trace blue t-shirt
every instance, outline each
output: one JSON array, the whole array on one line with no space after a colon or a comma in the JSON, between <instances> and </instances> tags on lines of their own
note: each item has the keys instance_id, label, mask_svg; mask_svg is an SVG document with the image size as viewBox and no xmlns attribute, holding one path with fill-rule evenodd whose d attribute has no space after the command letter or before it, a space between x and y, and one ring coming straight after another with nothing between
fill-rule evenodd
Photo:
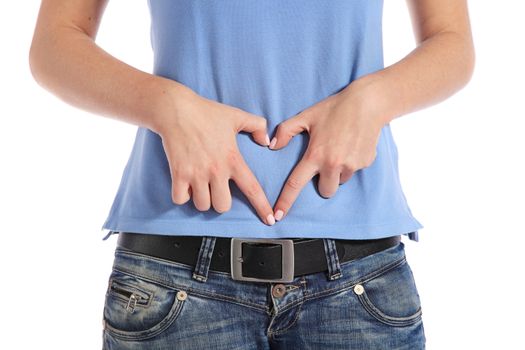
<instances>
[{"instance_id":1,"label":"blue t-shirt","mask_svg":"<svg viewBox=\"0 0 525 350\"><path fill-rule=\"evenodd\" d=\"M151 16L151 41L154 54L153 74L178 81L203 96L267 118L268 132L271 138L280 123L321 100L341 90L356 78L384 68L382 45L382 22L383 0L216 0L149 0L148 4ZM341 185L332 198L324 198L317 193L317 175L305 186L285 218L271 226L263 223L234 181L230 181L232 204L230 211L220 214L211 208L203 213L195 208L191 197L183 206L171 201L171 180L168 162L159 135L146 128L138 127L135 141L112 206L102 229L156 234L270 238L301 237L356 239L369 239L404 234L417 241L419 229L423 227L412 214L402 189L398 172L398 154L389 123L382 129L377 148L377 156L372 165L354 173L350 180ZM308 139L306 132L296 135L284 149L273 151L254 142L249 133L240 132L237 136L238 146L248 165L260 183L271 205L275 203L289 174L306 150Z\"/></svg>"}]
</instances>

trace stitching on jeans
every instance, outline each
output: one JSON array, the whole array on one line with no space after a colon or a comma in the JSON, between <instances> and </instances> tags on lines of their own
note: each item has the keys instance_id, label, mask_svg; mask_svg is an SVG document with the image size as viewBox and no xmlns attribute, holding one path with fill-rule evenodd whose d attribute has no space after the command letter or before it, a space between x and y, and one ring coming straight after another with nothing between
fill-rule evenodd
<instances>
[{"instance_id":1,"label":"stitching on jeans","mask_svg":"<svg viewBox=\"0 0 525 350\"><path fill-rule=\"evenodd\" d=\"M328 276L329 280L334 280L342 277L342 272L337 250L336 244L334 239L324 238L323 241L324 246L325 256L327 260L328 270Z\"/></svg>"},{"instance_id":2,"label":"stitching on jeans","mask_svg":"<svg viewBox=\"0 0 525 350\"><path fill-rule=\"evenodd\" d=\"M375 318L379 321L386 324L393 326L407 326L418 322L422 315L422 310L421 305L414 314L404 317L400 317L390 316L384 313L375 306L366 294L366 287L363 295L358 295L358 298L365 309Z\"/></svg>"},{"instance_id":3,"label":"stitching on jeans","mask_svg":"<svg viewBox=\"0 0 525 350\"><path fill-rule=\"evenodd\" d=\"M195 279L202 282L206 282L207 281L207 277L206 276L194 273L193 272L192 277Z\"/></svg>"},{"instance_id":4,"label":"stitching on jeans","mask_svg":"<svg viewBox=\"0 0 525 350\"><path fill-rule=\"evenodd\" d=\"M155 293L148 289L136 287L128 283L122 282L115 276L110 278L108 285L108 290L106 295L111 296L124 303L127 303L129 298L127 298L112 289L111 286L115 283L128 287L130 289L136 290L148 296L146 304L142 304L138 303L136 305L144 308L148 308L151 304L153 299L154 299ZM129 276L132 277L134 276Z\"/></svg>"},{"instance_id":5,"label":"stitching on jeans","mask_svg":"<svg viewBox=\"0 0 525 350\"><path fill-rule=\"evenodd\" d=\"M326 289L321 292L310 294L305 294L305 297L289 304L284 308L282 310L283 312L293 307L302 302L315 299L320 297L345 291L351 288L356 284L363 283L381 275L402 264L406 261L406 257L404 255L403 257L395 261L370 272L357 281L351 281L334 288ZM210 293L194 289L187 286L183 286L159 281L157 279L153 280L152 279L135 272L129 271L124 271L115 267L114 268L115 270L132 275L163 285L168 288L176 288L183 289L185 288L195 294L205 297L216 298L219 296L225 301L235 301L242 305L260 310L269 311L269 308L258 304L248 302L235 298L220 294Z\"/></svg>"},{"instance_id":6,"label":"stitching on jeans","mask_svg":"<svg viewBox=\"0 0 525 350\"><path fill-rule=\"evenodd\" d=\"M325 296L335 294L346 291L354 286L359 283L363 283L372 279L378 277L387 272L403 264L407 259L403 256L402 258L381 267L363 276L356 281L351 281L334 288L326 289L320 292L312 294L305 294L305 297L296 301L292 302L282 309L283 312L293 307L302 302L319 298Z\"/></svg>"},{"instance_id":7,"label":"stitching on jeans","mask_svg":"<svg viewBox=\"0 0 525 350\"><path fill-rule=\"evenodd\" d=\"M338 287L333 288L324 290L321 292L313 294L310 294L310 297L321 296L328 294L331 294L331 292L337 292L346 290L354 286L359 283L363 283L372 279L376 278L389 271L401 265L406 261L405 257L402 258L390 263L370 272L362 277L356 281L352 281L345 283Z\"/></svg>"},{"instance_id":8,"label":"stitching on jeans","mask_svg":"<svg viewBox=\"0 0 525 350\"><path fill-rule=\"evenodd\" d=\"M326 289L321 292L310 294L306 294L306 281L304 275L299 283L304 283L305 291L305 297L289 304L281 311L285 311L299 303L318 298L327 295L335 294L349 289L359 283L363 283L388 271L400 265L406 261L406 257L404 254L403 257L395 261L381 267L361 277L361 280L347 282L334 288ZM176 284L147 277L133 271L113 267L113 269L132 276L136 276L168 288L175 288L190 290L193 294L208 298L215 298L221 296L221 300L235 302L244 306L263 311L267 314L271 312L269 307L220 294L211 293ZM115 254L130 255L147 261L151 260L170 265L175 265L191 271L192 266L181 263L174 263L170 261L143 254L117 248L116 247ZM211 270L216 273L230 276L230 274Z\"/></svg>"},{"instance_id":9,"label":"stitching on jeans","mask_svg":"<svg viewBox=\"0 0 525 350\"><path fill-rule=\"evenodd\" d=\"M201 281L206 281L206 277L203 272L207 254L209 247L210 241L209 237L203 237L201 243L199 250L198 257L195 268L194 269L193 277L196 278Z\"/></svg>"},{"instance_id":10,"label":"stitching on jeans","mask_svg":"<svg viewBox=\"0 0 525 350\"><path fill-rule=\"evenodd\" d=\"M157 281L155 282L162 285L165 287L174 289L192 291L192 293L197 295L214 297L217 296L221 296L226 299L222 300L232 300L237 301L242 304L246 304L246 305L255 307L256 308L266 310L268 308L258 304L247 302L241 299L234 298L229 296L217 293L211 293L197 289L194 289L188 286L179 285L170 283L165 281L160 281L156 279L152 279L148 277L136 272L123 270L116 267L114 269L123 273L134 275L143 279L151 281Z\"/></svg>"},{"instance_id":11,"label":"stitching on jeans","mask_svg":"<svg viewBox=\"0 0 525 350\"><path fill-rule=\"evenodd\" d=\"M132 340L142 340L154 337L162 333L169 328L178 317L185 303L185 300L180 300L175 297L174 301L170 308L169 313L159 322L157 324L146 330L138 331L125 331L115 328L108 323L107 322L105 326L105 330L114 337L117 338Z\"/></svg>"},{"instance_id":12,"label":"stitching on jeans","mask_svg":"<svg viewBox=\"0 0 525 350\"><path fill-rule=\"evenodd\" d=\"M299 317L299 315L302 309L302 307L304 303L300 303L296 312L296 314L294 320L287 326L285 328L277 329L274 331L268 331L268 335L276 335L284 333L284 332L292 327L292 326L296 324ZM278 317L280 315L278 315L274 317Z\"/></svg>"},{"instance_id":13,"label":"stitching on jeans","mask_svg":"<svg viewBox=\"0 0 525 350\"><path fill-rule=\"evenodd\" d=\"M286 291L290 291L294 290L298 288L300 288L300 286L296 285L285 285L286 287Z\"/></svg>"},{"instance_id":14,"label":"stitching on jeans","mask_svg":"<svg viewBox=\"0 0 525 350\"><path fill-rule=\"evenodd\" d=\"M253 303L247 302L243 300L216 293L211 293L197 289L194 289L188 286L179 285L164 281L160 281L156 279L152 279L141 274L131 271L114 267L113 269L122 273L141 278L147 281L161 285L167 288L179 290L185 290L192 293L192 294L197 295L204 297L208 297L212 299L218 299L218 297L222 297L224 301L235 301L242 305L253 308L259 310L267 311L268 307Z\"/></svg>"}]
</instances>

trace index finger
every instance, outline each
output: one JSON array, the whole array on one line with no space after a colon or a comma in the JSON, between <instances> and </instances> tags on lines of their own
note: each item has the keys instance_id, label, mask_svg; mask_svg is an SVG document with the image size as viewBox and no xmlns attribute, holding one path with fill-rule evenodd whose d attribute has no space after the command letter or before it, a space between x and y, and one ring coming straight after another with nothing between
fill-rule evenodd
<instances>
[{"instance_id":1,"label":"index finger","mask_svg":"<svg viewBox=\"0 0 525 350\"><path fill-rule=\"evenodd\" d=\"M275 218L280 221L287 213L303 188L317 173L318 167L314 164L302 158L290 174L278 199L274 208L275 210ZM282 211L282 214L277 212Z\"/></svg>"},{"instance_id":2,"label":"index finger","mask_svg":"<svg viewBox=\"0 0 525 350\"><path fill-rule=\"evenodd\" d=\"M245 195L260 217L266 224L273 225L275 221L272 208L263 190L255 176L245 162L241 161L236 167L236 169L231 176L239 188Z\"/></svg>"}]
</instances>

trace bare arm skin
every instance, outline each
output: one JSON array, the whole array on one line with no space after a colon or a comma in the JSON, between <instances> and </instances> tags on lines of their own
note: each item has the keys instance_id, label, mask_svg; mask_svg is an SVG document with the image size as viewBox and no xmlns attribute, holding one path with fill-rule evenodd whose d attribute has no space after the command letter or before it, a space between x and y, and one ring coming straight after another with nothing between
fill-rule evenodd
<instances>
[{"instance_id":1,"label":"bare arm skin","mask_svg":"<svg viewBox=\"0 0 525 350\"><path fill-rule=\"evenodd\" d=\"M285 147L292 137L304 131L309 133L309 145L303 157L289 176L274 207L275 220L281 220L289 210L302 189L315 175L319 174L319 192L327 199L335 194L339 186L349 180L355 171L370 166L376 157L376 148L382 127L397 117L437 103L452 95L467 84L473 73L475 56L466 0L407 0L417 44L416 48L400 61L388 67L355 80L337 94L332 95L280 124L270 146L271 150Z\"/></svg>"},{"instance_id":2,"label":"bare arm skin","mask_svg":"<svg viewBox=\"0 0 525 350\"><path fill-rule=\"evenodd\" d=\"M42 86L66 102L75 106L100 115L115 117L123 121L157 130L160 126L154 125L152 105L158 107L163 101L168 90L178 86L167 80L148 74L128 65L112 56L96 45L95 40L103 12L107 4L108 0L69 0L46 0L42 1L30 51L29 60L32 73L36 81ZM179 94L186 91L181 88Z\"/></svg>"},{"instance_id":3,"label":"bare arm skin","mask_svg":"<svg viewBox=\"0 0 525 350\"><path fill-rule=\"evenodd\" d=\"M471 79L475 64L475 53L467 7L467 0L406 0L411 16L414 33L418 47L400 61L373 74L367 76L359 83L377 85L377 89L387 98L379 113L384 118L382 123L387 123L399 116L410 113L435 104L444 100L463 88Z\"/></svg>"},{"instance_id":4,"label":"bare arm skin","mask_svg":"<svg viewBox=\"0 0 525 350\"><path fill-rule=\"evenodd\" d=\"M265 118L200 96L187 87L175 81L141 71L113 57L95 43L97 31L108 0L42 0L39 14L29 54L30 68L35 80L43 87L67 103L91 112L147 128L160 135L169 161L172 180L172 197L175 204L183 204L192 197L196 208L202 211L208 210L212 205L217 212L226 212L231 206L229 179L233 179L255 209L263 222L270 225L274 224L273 211L259 183L245 162L237 146L236 134L241 131L250 132L257 143L264 146L268 144Z\"/></svg>"}]
</instances>

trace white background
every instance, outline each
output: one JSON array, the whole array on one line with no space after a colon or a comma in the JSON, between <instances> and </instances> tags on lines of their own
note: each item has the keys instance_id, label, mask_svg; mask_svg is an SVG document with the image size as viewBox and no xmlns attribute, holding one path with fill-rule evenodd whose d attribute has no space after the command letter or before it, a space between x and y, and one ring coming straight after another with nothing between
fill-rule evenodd
<instances>
[{"instance_id":1,"label":"white background","mask_svg":"<svg viewBox=\"0 0 525 350\"><path fill-rule=\"evenodd\" d=\"M426 227L420 231L420 242L405 241L408 260L413 270L422 301L428 349L524 349L522 316L525 312L523 280L525 230L522 219L525 210L524 131L524 43L523 15L525 8L521 1L471 1L470 6L477 56L476 72L469 85L447 101L421 111L400 117L391 124L399 150L402 184L413 213ZM1 63L0 68L0 161L0 285L0 349L97 349L101 347L101 323L105 289L111 266L116 237L103 241L101 227L115 194L134 139L136 126L82 111L67 104L42 89L33 81L28 68L28 50L39 5L39 1L11 1L0 4ZM152 54L149 39L149 16L146 1L111 0L103 19L97 43L117 57L145 71L151 72ZM384 23L385 63L390 64L406 55L415 45L405 2L388 0L385 4Z\"/></svg>"}]
</instances>

